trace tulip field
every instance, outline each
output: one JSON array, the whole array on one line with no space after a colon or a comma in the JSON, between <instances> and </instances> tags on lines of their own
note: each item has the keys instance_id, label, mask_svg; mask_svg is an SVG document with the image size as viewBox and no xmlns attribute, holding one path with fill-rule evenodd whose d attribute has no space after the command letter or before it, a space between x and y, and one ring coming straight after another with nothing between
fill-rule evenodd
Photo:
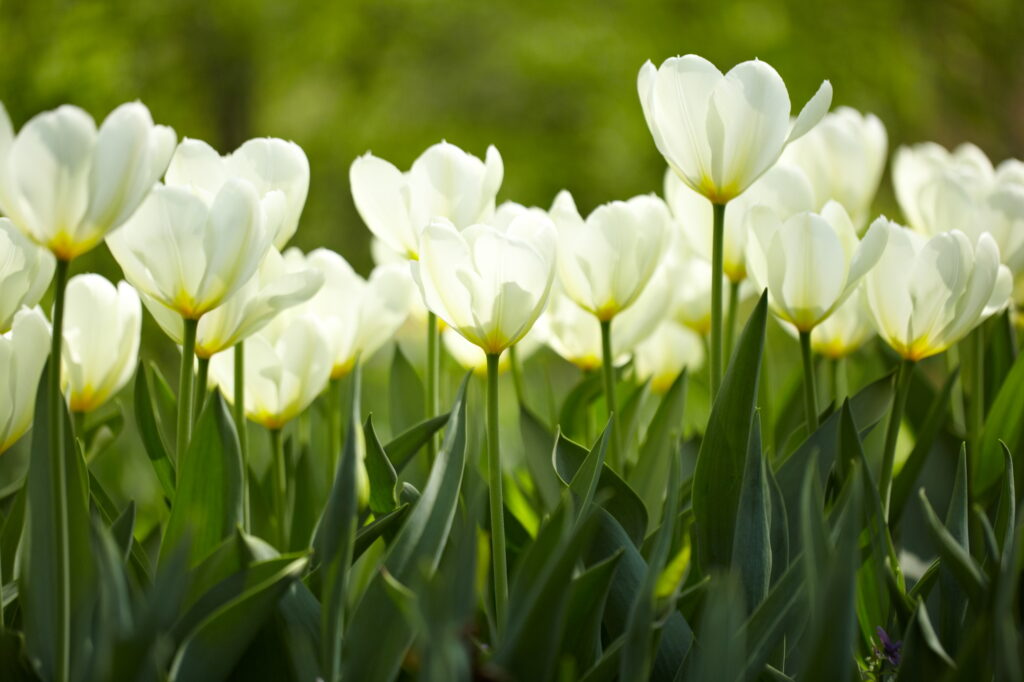
<instances>
[{"instance_id":1,"label":"tulip field","mask_svg":"<svg viewBox=\"0 0 1024 682\"><path fill-rule=\"evenodd\" d=\"M120 105L99 122L73 103L16 122L0 109L0 680L138 680L453 681L1024 680L1024 480L1024 373L1017 306L1024 294L1024 161L992 161L969 140L954 148L891 138L880 117L834 103L828 80L805 102L793 102L781 75L763 60L744 61L724 71L693 54L639 67L634 102L664 163L664 184L582 211L568 186L540 207L520 204L502 190L507 168L497 147L467 151L445 140L429 147L406 169L370 152L348 160L351 199L372 239L375 266L365 279L340 252L295 247L314 169L299 144L275 137L251 139L227 151L157 123L142 101ZM81 267L80 256L105 249L120 273L112 280ZM881 216L874 200L888 168L900 213ZM111 484L134 453L149 487Z\"/></svg>"}]
</instances>

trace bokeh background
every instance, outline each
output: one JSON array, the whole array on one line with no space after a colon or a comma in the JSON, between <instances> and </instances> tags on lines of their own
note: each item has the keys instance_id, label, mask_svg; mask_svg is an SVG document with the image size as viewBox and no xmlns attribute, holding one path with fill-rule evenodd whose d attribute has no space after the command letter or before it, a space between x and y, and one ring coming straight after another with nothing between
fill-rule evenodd
<instances>
[{"instance_id":1,"label":"bokeh background","mask_svg":"<svg viewBox=\"0 0 1024 682\"><path fill-rule=\"evenodd\" d=\"M34 113L71 101L100 118L123 100L142 99L159 122L172 125L180 136L203 138L225 153L250 137L270 135L293 139L307 151L312 169L311 192L296 244L306 249L324 245L343 253L362 273L371 268L367 233L354 209L347 182L350 161L368 149L406 169L426 146L445 138L481 156L489 143L501 150L507 171L499 198L546 206L561 187L572 189L583 211L605 201L660 189L663 166L644 123L634 86L642 62L695 51L724 69L753 56L769 62L781 72L798 108L826 77L835 87L835 102L879 114L889 129L891 146L931 139L950 146L971 139L995 159L1024 155L1024 8L1022 0L916 0L683 2L606 0L602 2L385 0L0 0L0 96L18 127ZM117 273L103 250L77 267ZM884 183L878 209L895 214L891 191Z\"/></svg>"}]
</instances>

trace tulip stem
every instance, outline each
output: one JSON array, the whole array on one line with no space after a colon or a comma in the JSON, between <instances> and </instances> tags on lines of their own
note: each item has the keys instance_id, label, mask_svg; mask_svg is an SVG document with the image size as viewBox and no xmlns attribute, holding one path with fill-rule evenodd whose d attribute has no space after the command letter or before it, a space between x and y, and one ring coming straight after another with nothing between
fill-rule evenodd
<instances>
[{"instance_id":1,"label":"tulip stem","mask_svg":"<svg viewBox=\"0 0 1024 682\"><path fill-rule=\"evenodd\" d=\"M283 552L288 550L288 516L286 507L287 503L287 477L284 444L281 429L269 429L271 444L271 451L272 459L270 463L273 486L274 515L278 526L278 549Z\"/></svg>"},{"instance_id":2,"label":"tulip stem","mask_svg":"<svg viewBox=\"0 0 1024 682\"><path fill-rule=\"evenodd\" d=\"M513 381L518 402L522 404L525 400L524 384L522 374L522 370L519 364L515 345L508 348L509 358L509 366Z\"/></svg>"},{"instance_id":3,"label":"tulip stem","mask_svg":"<svg viewBox=\"0 0 1024 682\"><path fill-rule=\"evenodd\" d=\"M194 352L198 324L198 320L183 318L184 328L184 335L179 377L179 387L177 423L177 441L176 445L177 467L179 471L184 460L184 454L187 449L191 435L194 373L193 374Z\"/></svg>"},{"instance_id":4,"label":"tulip stem","mask_svg":"<svg viewBox=\"0 0 1024 682\"><path fill-rule=\"evenodd\" d=\"M327 400L329 435L329 451L326 460L326 480L328 486L332 485L336 468L336 463L340 460L342 445L342 409L344 388L340 379L331 379L327 389Z\"/></svg>"},{"instance_id":5,"label":"tulip stem","mask_svg":"<svg viewBox=\"0 0 1024 682\"><path fill-rule=\"evenodd\" d=\"M233 414L239 442L243 473L242 481L243 489L243 528L247 533L251 531L249 472L248 437L244 406L244 357L244 341L239 341L234 348L234 378L233 391L234 395Z\"/></svg>"},{"instance_id":6,"label":"tulip stem","mask_svg":"<svg viewBox=\"0 0 1024 682\"><path fill-rule=\"evenodd\" d=\"M65 405L61 391L62 335L66 286L70 262L58 258L56 262L52 334L49 366L50 432L50 446L55 533L57 547L55 596L57 605L56 666L53 679L62 682L70 678L70 622L71 618L70 581L70 547L69 542L67 490L68 486L64 444L64 423Z\"/></svg>"},{"instance_id":7,"label":"tulip stem","mask_svg":"<svg viewBox=\"0 0 1024 682\"><path fill-rule=\"evenodd\" d=\"M808 436L818 429L817 395L814 365L810 340L811 332L801 330L799 334L804 375L804 394L805 414Z\"/></svg>"},{"instance_id":8,"label":"tulip stem","mask_svg":"<svg viewBox=\"0 0 1024 682\"><path fill-rule=\"evenodd\" d=\"M427 364L426 371L425 404L426 418L431 418L436 415L438 408L438 384L440 369L439 337L437 316L432 312L428 312L427 323ZM427 441L428 464L432 466L437 452L437 441L436 434Z\"/></svg>"},{"instance_id":9,"label":"tulip stem","mask_svg":"<svg viewBox=\"0 0 1024 682\"><path fill-rule=\"evenodd\" d=\"M713 403L721 383L723 371L723 346L722 291L725 204L715 203L713 209L712 280L711 323L710 374L711 399Z\"/></svg>"},{"instance_id":10,"label":"tulip stem","mask_svg":"<svg viewBox=\"0 0 1024 682\"><path fill-rule=\"evenodd\" d=\"M1011 359L1015 360L1018 354L1017 337L1014 319L1016 312L1016 305L1012 300L1004 315L1004 330L1011 353Z\"/></svg>"},{"instance_id":11,"label":"tulip stem","mask_svg":"<svg viewBox=\"0 0 1024 682\"><path fill-rule=\"evenodd\" d=\"M895 390L892 407L886 433L879 484L880 497L882 501L884 518L888 520L896 445L909 390L915 362L906 358L900 364L895 377Z\"/></svg>"},{"instance_id":12,"label":"tulip stem","mask_svg":"<svg viewBox=\"0 0 1024 682\"><path fill-rule=\"evenodd\" d=\"M620 448L621 440L618 411L616 406L614 357L612 351L611 320L601 320L602 358L602 368L606 406L608 413L608 418L612 420L612 436L610 444L610 455L609 459L620 473L624 473L624 461L620 461L620 457L624 460L624 454Z\"/></svg>"},{"instance_id":13,"label":"tulip stem","mask_svg":"<svg viewBox=\"0 0 1024 682\"><path fill-rule=\"evenodd\" d=\"M499 410L498 395L499 361L500 354L487 354L487 412L488 466L490 509L496 621L500 630L504 626L508 591L508 586L505 532L504 528L502 478L499 432Z\"/></svg>"},{"instance_id":14,"label":"tulip stem","mask_svg":"<svg viewBox=\"0 0 1024 682\"><path fill-rule=\"evenodd\" d=\"M967 476L968 499L973 502L973 473L972 465L980 456L980 450L985 414L985 348L984 325L980 325L967 337L966 342L971 347L967 357L971 363L968 421Z\"/></svg>"},{"instance_id":15,"label":"tulip stem","mask_svg":"<svg viewBox=\"0 0 1024 682\"><path fill-rule=\"evenodd\" d=\"M846 365L843 357L835 357L830 360L830 364L832 375L832 388L835 405L838 407L843 399L847 396L848 392L846 369Z\"/></svg>"},{"instance_id":16,"label":"tulip stem","mask_svg":"<svg viewBox=\"0 0 1024 682\"><path fill-rule=\"evenodd\" d=\"M193 423L198 420L200 414L204 406L208 393L207 389L210 358L199 357L198 362L198 368L195 389L195 398Z\"/></svg>"},{"instance_id":17,"label":"tulip stem","mask_svg":"<svg viewBox=\"0 0 1024 682\"><path fill-rule=\"evenodd\" d=\"M735 334L735 329L739 300L740 282L736 282L730 281L728 309L726 311L726 319L724 337L724 358L727 359L731 358Z\"/></svg>"}]
</instances>

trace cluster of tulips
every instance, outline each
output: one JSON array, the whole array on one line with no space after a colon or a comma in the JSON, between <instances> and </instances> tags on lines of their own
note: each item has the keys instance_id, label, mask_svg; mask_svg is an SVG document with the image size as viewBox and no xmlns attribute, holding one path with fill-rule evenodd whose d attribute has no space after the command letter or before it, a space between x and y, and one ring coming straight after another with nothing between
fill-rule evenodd
<instances>
[{"instance_id":1,"label":"cluster of tulips","mask_svg":"<svg viewBox=\"0 0 1024 682\"><path fill-rule=\"evenodd\" d=\"M636 87L653 142L667 163L663 192L603 204L583 217L568 190L557 194L548 210L497 200L504 174L500 152L491 146L482 160L445 141L428 148L406 172L367 152L350 166L351 189L358 212L374 236L375 270L364 280L340 254L322 248L305 254L287 245L299 226L311 170L300 146L277 138L252 139L227 155L154 122L141 102L119 106L99 126L82 110L69 105L37 115L16 131L0 105L0 388L0 453L12 446L32 425L38 386L48 386L51 454L57 497L69 486L62 453L63 433L118 394L137 369L143 307L181 351L175 448L183 458L198 412L216 390L231 404L244 458L247 418L271 431L275 458L284 458L280 430L392 339L420 346L428 417L439 414L439 365L443 347L467 369L486 374L490 517L495 616L504 619L508 589L497 377L506 368L516 379L530 353L544 344L586 373L601 371L610 430L609 465L621 474L637 463L616 422L616 369L628 364L635 380L664 393L684 370L706 369L713 401L720 386L744 298L765 295L772 314L801 342L807 431L818 425L819 410L813 353L837 361L853 353L876 333L902 359L877 484L884 509L890 501L897 437L914 362L957 348L986 319L1013 307L1014 278L1024 273L1024 163L1009 160L996 167L969 143L951 152L931 143L899 148L891 170L905 226L870 211L888 156L887 132L877 117L843 107L829 113L833 91L827 80L794 119L785 83L769 64L747 61L724 74L701 57L690 55L642 66ZM127 280L114 284L98 274L69 275L70 263L105 242ZM55 589L63 612L55 678L67 677L67 564L59 561ZM276 512L283 515L287 497L284 468L273 465ZM56 538L67 534L67 509L54 517ZM55 294L49 316L37 305L53 283ZM341 425L330 435L333 455L341 451Z\"/></svg>"}]
</instances>

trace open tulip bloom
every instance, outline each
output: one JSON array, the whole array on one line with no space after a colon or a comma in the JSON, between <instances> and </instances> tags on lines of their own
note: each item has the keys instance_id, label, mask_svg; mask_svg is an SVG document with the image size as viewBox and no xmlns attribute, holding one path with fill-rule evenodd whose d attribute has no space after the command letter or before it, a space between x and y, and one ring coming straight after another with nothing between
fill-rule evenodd
<instances>
[{"instance_id":1,"label":"open tulip bloom","mask_svg":"<svg viewBox=\"0 0 1024 682\"><path fill-rule=\"evenodd\" d=\"M10 330L15 315L23 306L32 307L36 305L48 288L55 270L55 259L49 251L35 244L14 227L12 223L5 218L0 218L0 333L5 333Z\"/></svg>"},{"instance_id":2,"label":"open tulip bloom","mask_svg":"<svg viewBox=\"0 0 1024 682\"><path fill-rule=\"evenodd\" d=\"M0 455L14 444L31 426L38 384L49 353L50 326L39 308L22 308L14 317L11 329L0 335L0 436Z\"/></svg>"}]
</instances>

